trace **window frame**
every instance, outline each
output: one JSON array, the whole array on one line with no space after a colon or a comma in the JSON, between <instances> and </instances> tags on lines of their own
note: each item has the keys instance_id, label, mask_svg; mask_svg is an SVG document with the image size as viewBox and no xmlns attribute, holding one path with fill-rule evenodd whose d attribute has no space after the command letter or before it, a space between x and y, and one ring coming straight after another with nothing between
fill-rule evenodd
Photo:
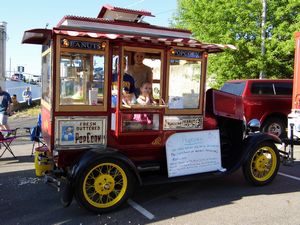
<instances>
[{"instance_id":1,"label":"window frame","mask_svg":"<svg viewBox=\"0 0 300 225\"><path fill-rule=\"evenodd\" d=\"M197 61L201 63L201 67L200 72L201 72L200 79L199 100L199 107L196 109L171 109L168 107L165 108L165 114L168 115L180 115L203 114L204 96L205 89L206 69L206 64L207 52L203 51L193 48L174 46L172 46L168 51L167 56L167 60L166 67L167 65L166 81L166 86L165 101L167 105L169 101L169 90L170 86L169 82L170 74L170 61L171 59L175 59L184 60L184 59L192 61ZM185 50L197 52L201 53L202 57L200 59L174 56L171 55L171 51L174 49Z\"/></svg>"},{"instance_id":2,"label":"window frame","mask_svg":"<svg viewBox=\"0 0 300 225\"><path fill-rule=\"evenodd\" d=\"M163 73L165 56L165 52L163 49L159 48L148 48L142 47L126 46L122 46L122 56L121 54L122 59L126 56L125 53L126 51L137 52L137 51L147 53L160 53L161 55L160 76L160 81L154 83L159 83L160 85L160 96L159 103L156 105L142 105L136 104L128 106L126 105L120 104L122 103L121 94L122 87L122 82L119 84L118 82L118 96L120 105L120 109L124 110L141 109L151 110L152 109L158 109L165 108L165 106L162 101L163 97L163 78L164 80ZM123 67L121 65L121 81L123 81L123 76L125 72ZM131 60L131 58L128 59Z\"/></svg>"},{"instance_id":3,"label":"window frame","mask_svg":"<svg viewBox=\"0 0 300 225\"><path fill-rule=\"evenodd\" d=\"M56 55L56 74L55 79L56 77L55 88L56 91L55 96L55 110L59 112L60 111L67 111L72 112L76 111L80 112L89 111L95 112L96 111L107 111L108 97L107 99L108 87L108 67L109 43L107 40L103 39L84 38L80 37L74 37L62 35L58 35L56 41L56 50L57 48ZM83 54L100 55L100 54L104 55L104 77L103 104L101 105L60 105L60 94L56 94L61 92L60 88L61 77L60 70L61 72L60 62L62 53L74 53ZM65 38L71 40L84 41L93 42L106 43L105 50L88 50L84 49L66 48L61 48L61 40Z\"/></svg>"}]
</instances>

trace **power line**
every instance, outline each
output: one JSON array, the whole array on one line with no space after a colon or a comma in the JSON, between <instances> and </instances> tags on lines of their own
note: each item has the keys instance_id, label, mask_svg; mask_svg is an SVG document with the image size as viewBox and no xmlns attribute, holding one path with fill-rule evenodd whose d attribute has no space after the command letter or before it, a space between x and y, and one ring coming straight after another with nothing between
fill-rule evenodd
<instances>
[{"instance_id":1,"label":"power line","mask_svg":"<svg viewBox=\"0 0 300 225\"><path fill-rule=\"evenodd\" d=\"M128 8L129 8L136 5L145 1L146 0L140 0L136 2L128 5L123 7Z\"/></svg>"},{"instance_id":2,"label":"power line","mask_svg":"<svg viewBox=\"0 0 300 225\"><path fill-rule=\"evenodd\" d=\"M176 11L176 9L169 9L171 10L167 10L160 12L159 12L154 15L159 15L167 13L172 11Z\"/></svg>"}]
</instances>

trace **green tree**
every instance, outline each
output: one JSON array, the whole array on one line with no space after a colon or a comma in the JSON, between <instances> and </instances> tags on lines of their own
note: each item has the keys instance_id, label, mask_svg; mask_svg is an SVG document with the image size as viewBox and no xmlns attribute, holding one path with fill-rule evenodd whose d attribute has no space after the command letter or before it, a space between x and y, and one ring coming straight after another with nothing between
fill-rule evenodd
<instances>
[{"instance_id":1,"label":"green tree","mask_svg":"<svg viewBox=\"0 0 300 225\"><path fill-rule=\"evenodd\" d=\"M202 42L231 44L235 45L238 49L237 51L227 50L223 53L209 56L209 66L208 74L216 79L216 87L220 86L224 81L231 79L241 79L258 78L260 70L265 70L267 78L291 78L293 74L294 56L294 35L295 31L300 31L300 0L267 0L267 21L265 25L266 33L266 39L265 41L266 53L263 57L261 53L261 34L262 4L262 0L178 0L178 8L173 21L173 26L192 30L194 37Z\"/></svg>"}]
</instances>

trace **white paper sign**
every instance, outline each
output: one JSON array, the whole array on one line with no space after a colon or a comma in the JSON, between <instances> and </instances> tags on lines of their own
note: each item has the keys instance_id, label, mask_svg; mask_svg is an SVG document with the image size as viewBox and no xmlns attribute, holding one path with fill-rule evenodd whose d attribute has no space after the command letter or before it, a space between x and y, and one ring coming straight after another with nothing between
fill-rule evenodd
<instances>
[{"instance_id":1,"label":"white paper sign","mask_svg":"<svg viewBox=\"0 0 300 225\"><path fill-rule=\"evenodd\" d=\"M221 163L221 156L220 143L219 130L210 130L208 131L201 131L178 133L171 135L168 139L166 143L167 164L168 168L168 176L173 177L194 174L212 171L223 170Z\"/></svg>"}]
</instances>

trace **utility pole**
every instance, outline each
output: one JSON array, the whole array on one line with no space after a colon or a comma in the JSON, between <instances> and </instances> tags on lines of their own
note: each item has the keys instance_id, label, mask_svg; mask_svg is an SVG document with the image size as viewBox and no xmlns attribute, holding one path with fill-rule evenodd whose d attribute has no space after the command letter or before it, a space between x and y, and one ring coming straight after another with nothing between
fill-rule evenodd
<instances>
[{"instance_id":1,"label":"utility pole","mask_svg":"<svg viewBox=\"0 0 300 225\"><path fill-rule=\"evenodd\" d=\"M261 53L263 61L263 66L265 63L265 56L266 50L265 46L266 32L265 26L266 22L267 4L267 0L262 0L262 13L261 30ZM261 79L266 78L266 73L264 65L263 68L260 72L259 78Z\"/></svg>"},{"instance_id":2,"label":"utility pole","mask_svg":"<svg viewBox=\"0 0 300 225\"><path fill-rule=\"evenodd\" d=\"M6 27L7 23L5 22L0 22L0 85L4 91L5 89L5 77L6 67L5 69L6 63L6 44L7 36Z\"/></svg>"}]
</instances>

